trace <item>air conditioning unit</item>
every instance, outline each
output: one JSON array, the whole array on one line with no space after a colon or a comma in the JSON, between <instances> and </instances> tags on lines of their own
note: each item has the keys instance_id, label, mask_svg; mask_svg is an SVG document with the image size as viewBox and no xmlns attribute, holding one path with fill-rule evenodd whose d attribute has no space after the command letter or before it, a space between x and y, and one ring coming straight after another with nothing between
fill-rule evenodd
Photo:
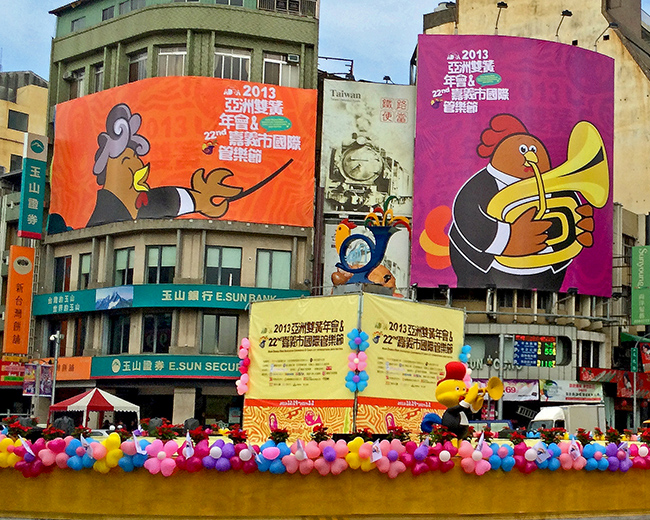
<instances>
[{"instance_id":1,"label":"air conditioning unit","mask_svg":"<svg viewBox=\"0 0 650 520\"><path fill-rule=\"evenodd\" d=\"M288 54L287 57L287 61L290 63L300 63L300 55L294 54Z\"/></svg>"}]
</instances>

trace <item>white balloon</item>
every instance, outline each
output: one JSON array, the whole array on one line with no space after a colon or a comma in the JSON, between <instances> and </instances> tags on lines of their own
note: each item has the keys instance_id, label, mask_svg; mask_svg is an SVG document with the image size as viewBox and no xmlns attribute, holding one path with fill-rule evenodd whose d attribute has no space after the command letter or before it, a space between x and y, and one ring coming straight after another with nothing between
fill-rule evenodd
<instances>
[{"instance_id":1,"label":"white balloon","mask_svg":"<svg viewBox=\"0 0 650 520\"><path fill-rule=\"evenodd\" d=\"M301 461L302 461L308 458L304 450L300 449L298 450L297 450L295 454L296 460Z\"/></svg>"},{"instance_id":2,"label":"white balloon","mask_svg":"<svg viewBox=\"0 0 650 520\"><path fill-rule=\"evenodd\" d=\"M446 450L444 450L440 452L439 456L439 460L443 462L449 461L451 457L450 453Z\"/></svg>"},{"instance_id":3,"label":"white balloon","mask_svg":"<svg viewBox=\"0 0 650 520\"><path fill-rule=\"evenodd\" d=\"M251 450L247 449L242 449L239 453L239 458L244 462L249 460L252 458L252 454Z\"/></svg>"},{"instance_id":4,"label":"white balloon","mask_svg":"<svg viewBox=\"0 0 650 520\"><path fill-rule=\"evenodd\" d=\"M537 451L533 448L529 448L525 453L525 458L526 460L531 462L535 460L537 456Z\"/></svg>"},{"instance_id":5,"label":"white balloon","mask_svg":"<svg viewBox=\"0 0 650 520\"><path fill-rule=\"evenodd\" d=\"M477 450L474 450L472 454L472 459L477 462L481 460L483 457L483 456L481 452Z\"/></svg>"},{"instance_id":6,"label":"white balloon","mask_svg":"<svg viewBox=\"0 0 650 520\"><path fill-rule=\"evenodd\" d=\"M467 353L466 355L469 360L471 358L471 354Z\"/></svg>"},{"instance_id":7,"label":"white balloon","mask_svg":"<svg viewBox=\"0 0 650 520\"><path fill-rule=\"evenodd\" d=\"M472 369L468 367L467 367L466 371L466 375L467 375L471 376L472 372Z\"/></svg>"},{"instance_id":8,"label":"white balloon","mask_svg":"<svg viewBox=\"0 0 650 520\"><path fill-rule=\"evenodd\" d=\"M213 458L217 459L221 457L222 455L222 449L217 446L215 446L210 449L210 456Z\"/></svg>"},{"instance_id":9,"label":"white balloon","mask_svg":"<svg viewBox=\"0 0 650 520\"><path fill-rule=\"evenodd\" d=\"M638 452L641 457L645 457L648 455L649 451L648 447L646 446L640 446L638 450Z\"/></svg>"}]
</instances>

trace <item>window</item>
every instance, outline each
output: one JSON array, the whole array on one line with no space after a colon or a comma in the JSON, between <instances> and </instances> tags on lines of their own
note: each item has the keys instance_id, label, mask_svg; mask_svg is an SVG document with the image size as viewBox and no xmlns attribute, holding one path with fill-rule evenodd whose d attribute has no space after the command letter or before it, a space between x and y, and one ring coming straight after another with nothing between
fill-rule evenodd
<instances>
[{"instance_id":1,"label":"window","mask_svg":"<svg viewBox=\"0 0 650 520\"><path fill-rule=\"evenodd\" d=\"M83 352L85 347L85 339L87 327L87 317L79 317L75 319L74 351L74 356L83 356Z\"/></svg>"},{"instance_id":2,"label":"window","mask_svg":"<svg viewBox=\"0 0 650 520\"><path fill-rule=\"evenodd\" d=\"M588 367L599 368L600 366L599 357L600 359L600 343L593 341L585 340L581 340L581 360L580 367Z\"/></svg>"},{"instance_id":3,"label":"window","mask_svg":"<svg viewBox=\"0 0 650 520\"><path fill-rule=\"evenodd\" d=\"M219 5L244 6L243 5L243 0L215 0L215 3Z\"/></svg>"},{"instance_id":4,"label":"window","mask_svg":"<svg viewBox=\"0 0 650 520\"><path fill-rule=\"evenodd\" d=\"M257 257L256 287L280 289L289 289L290 285L291 261L291 253L283 251L262 250L258 250Z\"/></svg>"},{"instance_id":5,"label":"window","mask_svg":"<svg viewBox=\"0 0 650 520\"><path fill-rule=\"evenodd\" d=\"M531 308L532 304L532 295L531 291L527 290L519 289L521 290L517 290L517 308Z\"/></svg>"},{"instance_id":6,"label":"window","mask_svg":"<svg viewBox=\"0 0 650 520\"><path fill-rule=\"evenodd\" d=\"M265 53L264 58L264 75L263 82L265 83L291 87L299 87L299 77L300 69L299 64L287 62L287 55Z\"/></svg>"},{"instance_id":7,"label":"window","mask_svg":"<svg viewBox=\"0 0 650 520\"><path fill-rule=\"evenodd\" d=\"M132 82L144 79L146 78L147 51L143 51L136 54L129 56L129 77L128 81Z\"/></svg>"},{"instance_id":8,"label":"window","mask_svg":"<svg viewBox=\"0 0 650 520\"><path fill-rule=\"evenodd\" d=\"M176 255L176 246L149 246L147 249L147 283L151 284L162 283L173 283L175 271Z\"/></svg>"},{"instance_id":9,"label":"window","mask_svg":"<svg viewBox=\"0 0 650 520\"><path fill-rule=\"evenodd\" d=\"M115 9L114 6L112 6L102 10L102 21L105 21L113 18Z\"/></svg>"},{"instance_id":10,"label":"window","mask_svg":"<svg viewBox=\"0 0 650 520\"><path fill-rule=\"evenodd\" d=\"M28 126L29 116L28 114L16 111L10 109L8 112L8 128L11 129L26 132L28 131Z\"/></svg>"},{"instance_id":11,"label":"window","mask_svg":"<svg viewBox=\"0 0 650 520\"><path fill-rule=\"evenodd\" d=\"M23 157L20 155L11 154L10 161L10 170L8 170L12 172L14 171L18 171L22 170L22 167Z\"/></svg>"},{"instance_id":12,"label":"window","mask_svg":"<svg viewBox=\"0 0 650 520\"><path fill-rule=\"evenodd\" d=\"M87 289L90 281L91 263L91 253L81 254L79 257L79 267L78 286L78 290L82 290Z\"/></svg>"},{"instance_id":13,"label":"window","mask_svg":"<svg viewBox=\"0 0 650 520\"><path fill-rule=\"evenodd\" d=\"M85 94L85 73L83 69L79 69L79 70L72 72L70 82L70 95L69 99L75 99L81 97Z\"/></svg>"},{"instance_id":14,"label":"window","mask_svg":"<svg viewBox=\"0 0 650 520\"><path fill-rule=\"evenodd\" d=\"M144 323L143 352L158 353L168 353L171 341L172 316L171 313L144 314Z\"/></svg>"},{"instance_id":15,"label":"window","mask_svg":"<svg viewBox=\"0 0 650 520\"><path fill-rule=\"evenodd\" d=\"M115 250L115 286L129 285L133 283L134 253L134 248L127 248L123 249Z\"/></svg>"},{"instance_id":16,"label":"window","mask_svg":"<svg viewBox=\"0 0 650 520\"><path fill-rule=\"evenodd\" d=\"M634 237L623 234L623 259L625 265L631 265L632 257L632 250L635 245L636 241Z\"/></svg>"},{"instance_id":17,"label":"window","mask_svg":"<svg viewBox=\"0 0 650 520\"><path fill-rule=\"evenodd\" d=\"M497 295L499 308L513 308L513 290L504 289L502 290L498 290Z\"/></svg>"},{"instance_id":18,"label":"window","mask_svg":"<svg viewBox=\"0 0 650 520\"><path fill-rule=\"evenodd\" d=\"M185 65L186 50L185 46L174 47L160 48L158 56L158 71L157 75L160 77L165 76L180 76L184 75Z\"/></svg>"},{"instance_id":19,"label":"window","mask_svg":"<svg viewBox=\"0 0 650 520\"><path fill-rule=\"evenodd\" d=\"M217 47L215 49L215 62L214 77L228 79L233 79L237 80L248 81L249 75L251 55L250 51Z\"/></svg>"},{"instance_id":20,"label":"window","mask_svg":"<svg viewBox=\"0 0 650 520\"><path fill-rule=\"evenodd\" d=\"M110 316L109 323L110 330L109 330L108 353L110 355L117 355L125 353L128 353L129 345L130 321L130 316L125 314L119 314Z\"/></svg>"},{"instance_id":21,"label":"window","mask_svg":"<svg viewBox=\"0 0 650 520\"><path fill-rule=\"evenodd\" d=\"M86 22L86 21L85 17L81 17L79 18L71 21L71 31L73 32L78 31L84 28L85 28Z\"/></svg>"},{"instance_id":22,"label":"window","mask_svg":"<svg viewBox=\"0 0 650 520\"><path fill-rule=\"evenodd\" d=\"M121 15L137 9L145 7L145 0L127 0L119 3L119 14Z\"/></svg>"},{"instance_id":23,"label":"window","mask_svg":"<svg viewBox=\"0 0 650 520\"><path fill-rule=\"evenodd\" d=\"M553 305L553 293L548 291L537 291L537 312L545 314L551 314Z\"/></svg>"},{"instance_id":24,"label":"window","mask_svg":"<svg viewBox=\"0 0 650 520\"><path fill-rule=\"evenodd\" d=\"M237 339L238 317L234 315L226 315L204 314L203 319L203 328L201 352L205 354L237 355Z\"/></svg>"},{"instance_id":25,"label":"window","mask_svg":"<svg viewBox=\"0 0 650 520\"><path fill-rule=\"evenodd\" d=\"M54 292L62 292L70 290L70 282L71 264L72 256L64 256L62 257L56 257L54 265Z\"/></svg>"},{"instance_id":26,"label":"window","mask_svg":"<svg viewBox=\"0 0 650 520\"><path fill-rule=\"evenodd\" d=\"M236 248L213 246L208 246L206 249L205 284L210 284L234 286L239 286L241 278L241 248Z\"/></svg>"},{"instance_id":27,"label":"window","mask_svg":"<svg viewBox=\"0 0 650 520\"><path fill-rule=\"evenodd\" d=\"M94 88L93 92L99 92L103 90L104 72L104 67L102 62L93 66L93 78Z\"/></svg>"}]
</instances>

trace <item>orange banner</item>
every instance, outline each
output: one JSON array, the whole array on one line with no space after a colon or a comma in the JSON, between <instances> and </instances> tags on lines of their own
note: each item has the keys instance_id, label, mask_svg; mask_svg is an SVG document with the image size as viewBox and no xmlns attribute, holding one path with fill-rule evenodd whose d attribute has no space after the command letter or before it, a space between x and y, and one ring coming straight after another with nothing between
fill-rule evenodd
<instances>
[{"instance_id":1,"label":"orange banner","mask_svg":"<svg viewBox=\"0 0 650 520\"><path fill-rule=\"evenodd\" d=\"M57 381L70 380L89 380L91 376L91 371L92 357L59 357L57 360ZM53 363L53 358L49 358L45 360L50 363Z\"/></svg>"},{"instance_id":2,"label":"orange banner","mask_svg":"<svg viewBox=\"0 0 650 520\"><path fill-rule=\"evenodd\" d=\"M4 334L3 353L27 354L28 350L29 333L32 298L32 289L34 269L34 249L29 247L11 246L10 248Z\"/></svg>"},{"instance_id":3,"label":"orange banner","mask_svg":"<svg viewBox=\"0 0 650 520\"><path fill-rule=\"evenodd\" d=\"M48 231L53 233L107 223L145 218L199 218L312 227L315 156L316 91L204 77L165 77L145 79L57 105L50 213Z\"/></svg>"}]
</instances>

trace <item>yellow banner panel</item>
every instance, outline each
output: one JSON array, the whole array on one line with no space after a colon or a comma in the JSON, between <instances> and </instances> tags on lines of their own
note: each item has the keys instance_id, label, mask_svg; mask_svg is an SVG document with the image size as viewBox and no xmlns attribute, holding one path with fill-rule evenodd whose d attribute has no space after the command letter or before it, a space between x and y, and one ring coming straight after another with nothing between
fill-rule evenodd
<instances>
[{"instance_id":1,"label":"yellow banner panel","mask_svg":"<svg viewBox=\"0 0 650 520\"><path fill-rule=\"evenodd\" d=\"M464 312L460 310L407 301L399 299L365 293L363 299L362 330L370 336L370 345L366 352L367 356L368 388L362 393L363 397L423 401L435 401L435 390L438 380L443 377L445 364L458 359L463 342Z\"/></svg>"},{"instance_id":2,"label":"yellow banner panel","mask_svg":"<svg viewBox=\"0 0 650 520\"><path fill-rule=\"evenodd\" d=\"M438 403L431 401L390 400L363 397L361 393L358 398L357 404L358 408L356 426L358 430L368 429L375 433L387 433L390 428L397 426L411 432L411 440L418 441L417 435L421 430L421 423L424 416L428 413L437 413L441 416L446 408Z\"/></svg>"},{"instance_id":3,"label":"yellow banner panel","mask_svg":"<svg viewBox=\"0 0 650 520\"><path fill-rule=\"evenodd\" d=\"M357 327L360 295L344 295L340 296L319 297L279 301L257 302L251 305L249 333L250 346L249 389L246 398L259 399L341 399L350 400L354 397L345 385L345 377L348 371L347 358L351 351L348 345L347 333Z\"/></svg>"}]
</instances>

